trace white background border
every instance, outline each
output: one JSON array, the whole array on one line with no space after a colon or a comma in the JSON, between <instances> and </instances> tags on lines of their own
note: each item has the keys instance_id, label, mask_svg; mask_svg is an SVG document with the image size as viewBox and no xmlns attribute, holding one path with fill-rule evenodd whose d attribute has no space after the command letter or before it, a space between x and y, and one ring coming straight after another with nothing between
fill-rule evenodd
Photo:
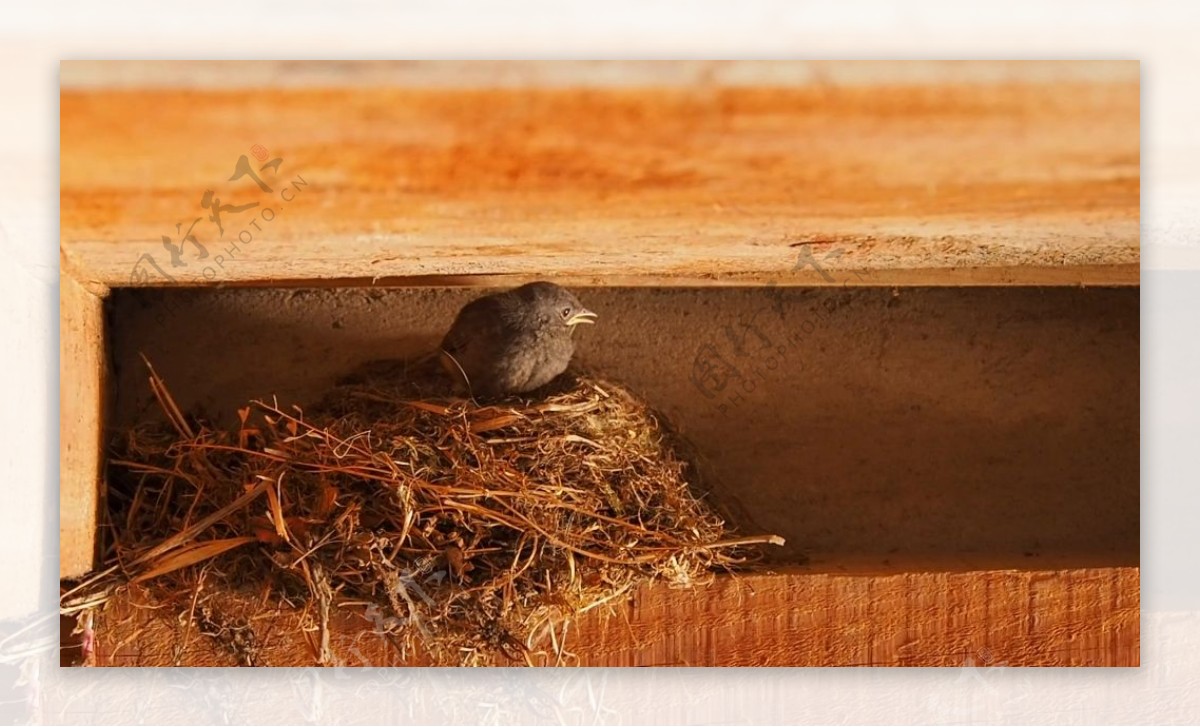
<instances>
[{"instance_id":1,"label":"white background border","mask_svg":"<svg viewBox=\"0 0 1200 727\"><path fill-rule=\"evenodd\" d=\"M1200 68L1200 3L1013 0L1002 2L688 2L593 0L589 2L346 2L221 0L180 4L169 17L157 14L164 2L9 2L0 13L0 243L0 319L5 337L0 418L0 538L0 722L233 722L731 723L1194 722L1200 719L1200 578L1196 567L1200 436L1200 182L1200 96L1195 79ZM57 668L57 432L58 60L65 58L828 58L1141 59L1143 110L1143 668L1094 670L967 668L955 670L328 670L61 670Z\"/></svg>"}]
</instances>

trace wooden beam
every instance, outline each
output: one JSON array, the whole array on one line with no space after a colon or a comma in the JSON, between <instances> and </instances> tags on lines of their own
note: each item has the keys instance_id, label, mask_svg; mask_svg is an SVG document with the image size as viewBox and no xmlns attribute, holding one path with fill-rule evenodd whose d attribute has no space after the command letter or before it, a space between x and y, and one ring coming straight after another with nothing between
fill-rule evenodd
<instances>
[{"instance_id":1,"label":"wooden beam","mask_svg":"<svg viewBox=\"0 0 1200 727\"><path fill-rule=\"evenodd\" d=\"M823 573L801 570L718 577L712 584L687 591L654 584L641 589L632 602L587 613L567 630L566 647L586 666L848 666L853 665L994 666L1137 666L1139 662L1139 569L1101 567L1029 571L1007 570L945 572ZM145 592L135 598L121 598L105 606L96 619L97 666L235 666L240 658L228 647L181 624L175 608L156 610ZM403 658L357 609L339 609L331 634L332 666L424 665L430 662L420 653ZM255 633L256 665L316 666L315 635L299 629L305 612L289 610L276 617L249 620ZM262 606L251 597L207 590L204 598L230 614L250 617ZM552 665L556 660L541 656L537 661Z\"/></svg>"},{"instance_id":2,"label":"wooden beam","mask_svg":"<svg viewBox=\"0 0 1200 727\"><path fill-rule=\"evenodd\" d=\"M576 630L574 646L584 664L594 666L964 666L1137 666L1139 662L1139 577L1137 568L1083 568L1052 571L995 570L966 572L814 573L798 571L720 579L695 596L664 588L645 589L633 605L615 614L598 614Z\"/></svg>"},{"instance_id":3,"label":"wooden beam","mask_svg":"<svg viewBox=\"0 0 1200 727\"><path fill-rule=\"evenodd\" d=\"M665 87L573 85L570 74L533 76L532 84L482 89L416 81L412 68L395 77L405 87L347 81L335 87L286 86L112 89L95 80L61 95L61 199L63 254L85 279L110 286L264 284L279 281L378 282L453 278L471 284L498 276L579 279L638 278L643 284L922 285L1136 285L1139 278L1139 88L1135 64L1083 64L1047 64L1054 83L1031 71L987 81L953 66L925 66L918 82L904 74L829 71L830 83L787 84L779 66L765 66L757 85L752 65L729 72L737 83L676 82ZM255 206L221 213L222 233L201 201L210 190L222 205ZM244 154L269 193L235 164ZM237 77L238 64L219 64L212 72ZM174 263L161 240L183 248ZM208 255L183 240L188 229ZM258 78L257 66L243 66L243 78Z\"/></svg>"},{"instance_id":4,"label":"wooden beam","mask_svg":"<svg viewBox=\"0 0 1200 727\"><path fill-rule=\"evenodd\" d=\"M103 292L93 292L64 272L60 279L60 578L83 575L93 567L98 503L101 489L101 469L105 374L106 367L103 321Z\"/></svg>"}]
</instances>

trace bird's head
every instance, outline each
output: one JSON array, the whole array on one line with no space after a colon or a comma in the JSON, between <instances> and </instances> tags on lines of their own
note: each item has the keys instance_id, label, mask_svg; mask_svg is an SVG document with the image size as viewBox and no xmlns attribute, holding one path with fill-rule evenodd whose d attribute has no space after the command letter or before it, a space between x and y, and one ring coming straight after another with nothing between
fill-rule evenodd
<instances>
[{"instance_id":1,"label":"bird's head","mask_svg":"<svg viewBox=\"0 0 1200 727\"><path fill-rule=\"evenodd\" d=\"M530 302L544 319L557 322L570 331L580 324L594 324L597 315L583 306L573 293L558 285L547 282L534 282L517 289L518 295Z\"/></svg>"}]
</instances>

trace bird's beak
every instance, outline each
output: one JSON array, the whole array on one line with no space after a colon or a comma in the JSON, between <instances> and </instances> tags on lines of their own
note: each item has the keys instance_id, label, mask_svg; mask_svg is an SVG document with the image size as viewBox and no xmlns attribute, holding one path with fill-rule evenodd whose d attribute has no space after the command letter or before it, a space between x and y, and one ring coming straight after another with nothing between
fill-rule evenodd
<instances>
[{"instance_id":1,"label":"bird's beak","mask_svg":"<svg viewBox=\"0 0 1200 727\"><path fill-rule=\"evenodd\" d=\"M581 309L568 318L566 324L569 328L583 323L590 324L594 324L598 315L586 309Z\"/></svg>"}]
</instances>

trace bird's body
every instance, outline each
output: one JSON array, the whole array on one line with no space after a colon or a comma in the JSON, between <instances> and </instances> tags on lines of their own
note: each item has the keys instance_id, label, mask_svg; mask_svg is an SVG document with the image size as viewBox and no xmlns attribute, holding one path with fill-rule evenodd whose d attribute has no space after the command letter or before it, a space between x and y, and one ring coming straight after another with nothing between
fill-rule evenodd
<instances>
[{"instance_id":1,"label":"bird's body","mask_svg":"<svg viewBox=\"0 0 1200 727\"><path fill-rule=\"evenodd\" d=\"M572 293L554 284L538 281L504 292L481 297L463 307L442 342L441 350L443 365L476 396L494 396L531 391L548 383L566 370L574 353L573 329L577 324L594 322L595 315L582 306Z\"/></svg>"}]
</instances>

